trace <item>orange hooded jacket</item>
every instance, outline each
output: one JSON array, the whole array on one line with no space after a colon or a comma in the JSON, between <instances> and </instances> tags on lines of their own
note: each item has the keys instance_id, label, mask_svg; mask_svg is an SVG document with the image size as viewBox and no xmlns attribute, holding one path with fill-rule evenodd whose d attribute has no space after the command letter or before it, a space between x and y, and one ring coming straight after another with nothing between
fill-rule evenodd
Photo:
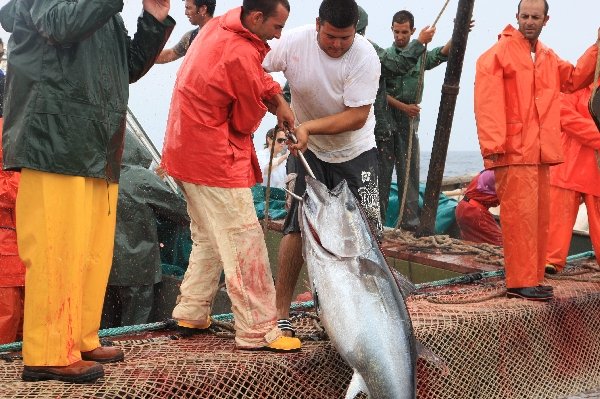
<instances>
[{"instance_id":1,"label":"orange hooded jacket","mask_svg":"<svg viewBox=\"0 0 600 399\"><path fill-rule=\"evenodd\" d=\"M500 35L498 42L478 59L475 82L475 113L480 146L486 169L509 165L520 165L557 164L563 161L560 139L560 109L559 92L570 92L586 86L591 83L598 52L596 45L591 46L579 60L576 67L558 57L554 52L538 40L534 62L531 55L529 42L514 26L508 25ZM496 161L486 158L493 154L499 154Z\"/></svg>"},{"instance_id":2,"label":"orange hooded jacket","mask_svg":"<svg viewBox=\"0 0 600 399\"><path fill-rule=\"evenodd\" d=\"M571 94L562 94L561 101L561 110L562 144L566 162L551 168L551 185L595 196L600 198L600 169L597 164L596 151L600 149L600 133L588 110L588 104L592 90L590 86Z\"/></svg>"},{"instance_id":3,"label":"orange hooded jacket","mask_svg":"<svg viewBox=\"0 0 600 399\"><path fill-rule=\"evenodd\" d=\"M259 125L267 110L263 100L268 100L281 91L281 87L262 69L262 62L269 49L268 45L241 24L241 6L219 17L213 18L201 31L190 47L178 72L171 102L163 150L162 167L174 178L191 183L215 187L232 188L245 188L263 180L252 139L252 135Z\"/></svg>"}]
</instances>

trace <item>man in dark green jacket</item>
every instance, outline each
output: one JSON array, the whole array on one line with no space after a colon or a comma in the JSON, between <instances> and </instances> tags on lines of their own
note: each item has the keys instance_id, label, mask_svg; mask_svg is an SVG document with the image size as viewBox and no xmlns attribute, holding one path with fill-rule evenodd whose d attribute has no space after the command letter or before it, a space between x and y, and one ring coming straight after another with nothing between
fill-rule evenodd
<instances>
[{"instance_id":1,"label":"man in dark green jacket","mask_svg":"<svg viewBox=\"0 0 600 399\"><path fill-rule=\"evenodd\" d=\"M399 196L401 196L404 184L410 127L410 119L414 118L413 122L414 126L411 151L411 160L405 209L402 219L401 228L409 230L415 230L419 223L419 210L418 205L419 191L419 141L416 133L418 128L420 108L418 104L422 96L423 86L418 90L418 84L422 59L407 74L386 79L387 90L391 116L395 125L393 134L385 134L376 136L379 151L381 212L382 220L385 221L393 169L396 165ZM409 45L411 36L415 31L413 14L404 10L396 13L393 18L392 25L392 30L394 34L394 44L384 51L390 56L402 54L410 49ZM450 49L450 41L445 46L435 48L427 52L425 70L429 70L447 61L448 54Z\"/></svg>"},{"instance_id":2,"label":"man in dark green jacket","mask_svg":"<svg viewBox=\"0 0 600 399\"><path fill-rule=\"evenodd\" d=\"M133 39L129 39L119 12L123 9L123 0L70 1L58 0L10 0L0 11L0 24L10 33L3 134L4 169L21 170L21 182L16 206L18 239L22 258L27 268L25 288L25 312L23 340L24 381L52 379L70 382L90 382L104 375L101 363L123 360L123 352L117 347L101 347L98 336L103 299L112 259L118 186L129 84L143 76L153 64L174 26L174 20L168 16L169 0L142 0L144 10L138 21L137 33Z\"/></svg>"},{"instance_id":3,"label":"man in dark green jacket","mask_svg":"<svg viewBox=\"0 0 600 399\"><path fill-rule=\"evenodd\" d=\"M185 201L182 195L175 192L155 173L149 169L152 162L152 156L140 143L131 132L127 130L120 176L113 261L106 293L101 328L146 324L153 305L154 285L161 281L161 258L158 233L158 220L189 227L190 222Z\"/></svg>"}]
</instances>

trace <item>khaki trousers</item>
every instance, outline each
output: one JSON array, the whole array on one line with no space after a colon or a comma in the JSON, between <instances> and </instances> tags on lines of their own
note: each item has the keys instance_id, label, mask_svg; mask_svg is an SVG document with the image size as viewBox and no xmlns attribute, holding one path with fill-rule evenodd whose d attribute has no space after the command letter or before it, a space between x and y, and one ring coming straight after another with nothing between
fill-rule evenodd
<instances>
[{"instance_id":1,"label":"khaki trousers","mask_svg":"<svg viewBox=\"0 0 600 399\"><path fill-rule=\"evenodd\" d=\"M98 335L103 301L112 261L118 189L118 184L110 184L102 179L63 175L23 169L16 204L16 214L19 254L26 266L23 344L23 363L28 366L66 366L81 360L81 352L93 350L100 345Z\"/></svg>"},{"instance_id":2,"label":"khaki trousers","mask_svg":"<svg viewBox=\"0 0 600 399\"><path fill-rule=\"evenodd\" d=\"M210 187L181 182L191 221L191 233L193 244L188 267L181 285L181 292L173 313L173 318L202 326L210 315L212 303L217 292L220 275L224 271L227 290L232 303L232 310L235 318L236 346L244 348L251 348L264 346L278 338L282 333L276 326L275 291L264 236L255 213L251 192L249 188L226 188Z\"/></svg>"}]
</instances>

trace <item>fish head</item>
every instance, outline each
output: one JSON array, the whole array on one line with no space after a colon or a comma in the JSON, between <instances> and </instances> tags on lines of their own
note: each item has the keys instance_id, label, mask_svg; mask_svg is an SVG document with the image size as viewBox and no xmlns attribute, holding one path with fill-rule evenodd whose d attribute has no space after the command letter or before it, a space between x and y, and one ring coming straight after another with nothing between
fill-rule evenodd
<instances>
[{"instance_id":1,"label":"fish head","mask_svg":"<svg viewBox=\"0 0 600 399\"><path fill-rule=\"evenodd\" d=\"M360 209L358 201L348 187L347 183L344 179L334 188L330 190L322 183L308 176L306 178L307 185L300 211L303 234L310 234L321 247L331 254L339 258L357 257L364 254L372 249L376 242L368 227L368 223L364 214Z\"/></svg>"}]
</instances>

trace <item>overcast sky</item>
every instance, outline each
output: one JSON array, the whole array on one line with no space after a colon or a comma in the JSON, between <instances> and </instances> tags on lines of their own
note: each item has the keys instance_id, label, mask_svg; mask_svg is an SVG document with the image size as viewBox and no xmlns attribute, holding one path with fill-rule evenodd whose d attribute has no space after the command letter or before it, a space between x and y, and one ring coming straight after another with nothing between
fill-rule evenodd
<instances>
[{"instance_id":1,"label":"overcast sky","mask_svg":"<svg viewBox=\"0 0 600 399\"><path fill-rule=\"evenodd\" d=\"M450 151L478 151L473 110L473 92L474 68L477 57L497 40L497 34L509 23L516 26L515 19L518 0L475 0L474 16L476 26L469 36L456 112L450 142ZM575 62L585 49L595 42L600 21L598 14L600 7L598 0L550 0L550 19L541 36L541 40L555 50L562 58ZM173 84L180 61L164 65L157 65L141 80L130 87L130 106L160 151L162 145ZM393 39L390 29L392 14L404 8L414 13L417 31L433 22L446 0L362 1L358 3L369 13L369 23L366 36L383 47L390 47ZM420 130L421 151L429 151L432 146L446 64L426 73ZM291 13L285 29L307 24L314 24L318 11L320 0L291 0ZM458 0L452 0L438 24L436 35L429 48L441 46L451 37ZM178 23L167 45L168 48L178 42L182 34L192 28L184 15L184 3L180 0L172 0L171 14ZM126 0L123 17L131 35L136 31L136 20L142 8L142 1ZM268 114L257 132L255 142L263 144L265 131L275 123L275 118ZM220 15L229 9L241 5L241 0L218 0L215 15ZM0 29L0 36L6 41L8 34ZM277 81L283 81L282 77L276 76ZM7 0L0 0L1 5Z\"/></svg>"}]
</instances>

